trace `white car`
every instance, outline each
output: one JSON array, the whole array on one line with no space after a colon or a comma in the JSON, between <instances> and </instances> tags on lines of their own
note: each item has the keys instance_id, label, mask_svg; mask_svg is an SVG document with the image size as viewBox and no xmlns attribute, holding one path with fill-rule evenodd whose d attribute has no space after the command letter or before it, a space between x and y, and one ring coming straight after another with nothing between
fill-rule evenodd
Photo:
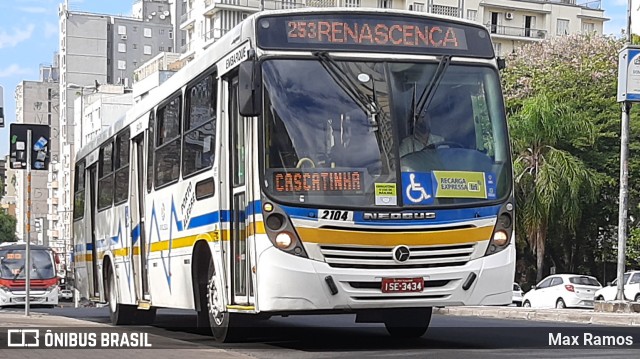
<instances>
[{"instance_id":1,"label":"white car","mask_svg":"<svg viewBox=\"0 0 640 359\"><path fill-rule=\"evenodd\" d=\"M70 290L61 290L59 294L59 298L63 300L72 300L73 298L73 292Z\"/></svg>"},{"instance_id":2,"label":"white car","mask_svg":"<svg viewBox=\"0 0 640 359\"><path fill-rule=\"evenodd\" d=\"M594 277L589 276L572 274L560 274L558 275L551 275L544 279L523 296L523 307L546 308L565 308L569 307L588 308L593 308L594 304L594 299L596 291L603 287Z\"/></svg>"},{"instance_id":3,"label":"white car","mask_svg":"<svg viewBox=\"0 0 640 359\"><path fill-rule=\"evenodd\" d=\"M623 278L624 286L623 288L625 297L628 300L633 300L636 302L640 302L640 271L632 271L624 274ZM617 293L617 279L616 279L605 287L597 291L595 295L595 300L606 300L608 301L615 300Z\"/></svg>"},{"instance_id":4,"label":"white car","mask_svg":"<svg viewBox=\"0 0 640 359\"><path fill-rule=\"evenodd\" d=\"M512 304L514 304L519 307L520 306L522 306L523 294L523 292L521 288L518 283L513 283L512 296Z\"/></svg>"}]
</instances>

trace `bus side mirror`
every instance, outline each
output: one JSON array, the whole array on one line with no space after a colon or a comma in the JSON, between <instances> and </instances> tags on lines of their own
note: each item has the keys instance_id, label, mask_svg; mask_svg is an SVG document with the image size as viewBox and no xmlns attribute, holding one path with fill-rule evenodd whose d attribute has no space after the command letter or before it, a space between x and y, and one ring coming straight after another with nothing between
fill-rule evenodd
<instances>
[{"instance_id":1,"label":"bus side mirror","mask_svg":"<svg viewBox=\"0 0 640 359\"><path fill-rule=\"evenodd\" d=\"M238 94L238 105L240 115L247 117L257 116L260 114L261 102L261 74L260 67L258 62L249 60L244 62L239 65Z\"/></svg>"}]
</instances>

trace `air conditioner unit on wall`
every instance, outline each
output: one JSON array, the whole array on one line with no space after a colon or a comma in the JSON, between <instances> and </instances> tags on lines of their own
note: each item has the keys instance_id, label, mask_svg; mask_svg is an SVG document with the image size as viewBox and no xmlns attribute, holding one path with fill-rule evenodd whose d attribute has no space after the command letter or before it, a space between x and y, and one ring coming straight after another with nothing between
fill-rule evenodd
<instances>
[{"instance_id":1,"label":"air conditioner unit on wall","mask_svg":"<svg viewBox=\"0 0 640 359\"><path fill-rule=\"evenodd\" d=\"M127 39L127 35L120 35L121 40L126 40Z\"/></svg>"},{"instance_id":2,"label":"air conditioner unit on wall","mask_svg":"<svg viewBox=\"0 0 640 359\"><path fill-rule=\"evenodd\" d=\"M505 15L505 19L510 20L512 20L514 18L514 14L510 12L506 12Z\"/></svg>"}]
</instances>

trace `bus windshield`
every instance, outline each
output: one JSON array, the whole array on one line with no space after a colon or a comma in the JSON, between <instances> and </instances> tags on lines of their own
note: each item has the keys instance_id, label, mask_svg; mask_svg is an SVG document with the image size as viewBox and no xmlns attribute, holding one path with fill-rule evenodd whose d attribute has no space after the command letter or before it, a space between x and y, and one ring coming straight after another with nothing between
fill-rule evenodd
<instances>
[{"instance_id":1,"label":"bus windshield","mask_svg":"<svg viewBox=\"0 0 640 359\"><path fill-rule=\"evenodd\" d=\"M510 158L503 101L497 71L487 66L450 63L445 56L442 61L413 63L403 62L343 61L316 54L316 59L268 59L263 62L264 100L264 173L267 193L283 203L371 208L381 206L399 207L480 204L503 198L511 192Z\"/></svg>"},{"instance_id":2,"label":"bus windshield","mask_svg":"<svg viewBox=\"0 0 640 359\"><path fill-rule=\"evenodd\" d=\"M0 279L20 280L24 280L26 276L25 264L26 260L26 255L25 250L19 249L0 249ZM32 267L30 277L32 279L50 279L56 277L52 255L49 251L42 249L30 249Z\"/></svg>"}]
</instances>

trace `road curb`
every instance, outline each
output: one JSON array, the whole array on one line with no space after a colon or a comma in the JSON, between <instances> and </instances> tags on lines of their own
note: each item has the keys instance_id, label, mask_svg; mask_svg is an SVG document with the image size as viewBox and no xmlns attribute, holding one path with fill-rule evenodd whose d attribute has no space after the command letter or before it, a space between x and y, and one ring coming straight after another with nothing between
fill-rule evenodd
<instances>
[{"instance_id":1,"label":"road curb","mask_svg":"<svg viewBox=\"0 0 640 359\"><path fill-rule=\"evenodd\" d=\"M569 309L540 309L518 308L496 307L445 307L434 309L434 314L458 316L465 316L506 319L572 323L581 324L589 324L613 326L640 326L640 313L610 313L594 312L589 310Z\"/></svg>"}]
</instances>

